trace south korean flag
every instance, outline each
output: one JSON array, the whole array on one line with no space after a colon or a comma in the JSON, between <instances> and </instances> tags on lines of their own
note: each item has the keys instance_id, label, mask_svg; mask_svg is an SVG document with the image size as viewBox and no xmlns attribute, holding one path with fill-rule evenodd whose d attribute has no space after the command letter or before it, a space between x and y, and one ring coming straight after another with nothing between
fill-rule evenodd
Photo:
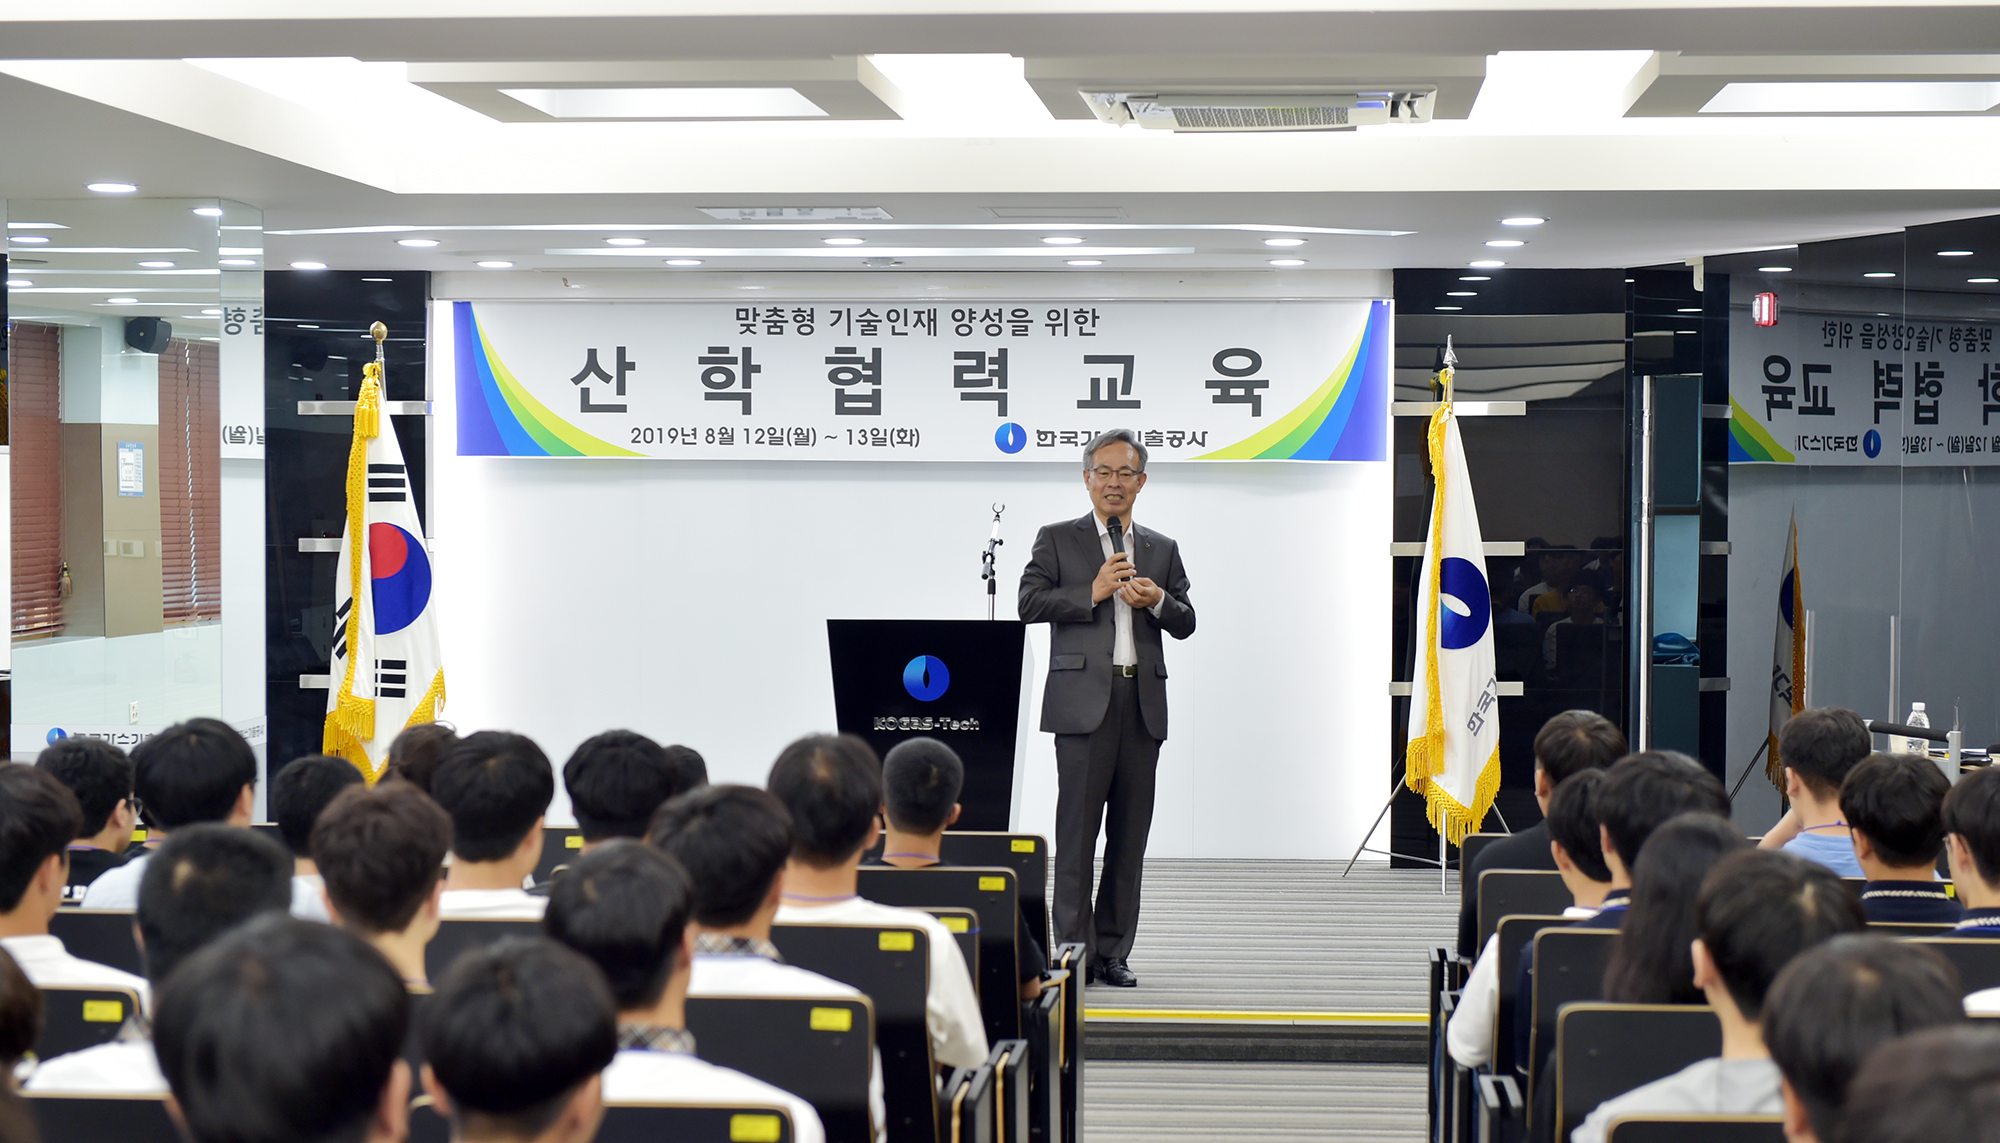
<instances>
[{"instance_id":1,"label":"south korean flag","mask_svg":"<svg viewBox=\"0 0 2000 1143\"><path fill-rule=\"evenodd\" d=\"M400 447L382 409L380 361L368 364L357 407L347 477L347 516L336 573L335 640L323 750L352 760L373 783L385 765L390 742L404 727L434 720L446 697L433 600L433 573Z\"/></svg>"}]
</instances>

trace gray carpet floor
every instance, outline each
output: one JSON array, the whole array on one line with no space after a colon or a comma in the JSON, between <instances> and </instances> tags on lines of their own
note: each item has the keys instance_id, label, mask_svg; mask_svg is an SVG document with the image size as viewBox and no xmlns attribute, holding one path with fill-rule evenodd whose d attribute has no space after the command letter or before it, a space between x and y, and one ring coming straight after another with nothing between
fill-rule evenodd
<instances>
[{"instance_id":1,"label":"gray carpet floor","mask_svg":"<svg viewBox=\"0 0 2000 1143\"><path fill-rule=\"evenodd\" d=\"M1419 1142L1425 1135L1426 1078L1421 1066L1101 1061L1087 1064L1083 1143L1141 1143L1152 1140L1367 1141L1371 1143Z\"/></svg>"}]
</instances>

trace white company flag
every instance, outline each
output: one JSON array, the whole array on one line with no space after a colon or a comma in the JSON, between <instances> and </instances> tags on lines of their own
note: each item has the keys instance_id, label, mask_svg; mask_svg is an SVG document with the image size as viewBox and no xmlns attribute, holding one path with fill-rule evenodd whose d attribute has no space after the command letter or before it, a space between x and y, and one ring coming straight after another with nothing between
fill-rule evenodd
<instances>
[{"instance_id":1,"label":"white company flag","mask_svg":"<svg viewBox=\"0 0 2000 1143\"><path fill-rule=\"evenodd\" d=\"M1796 515L1790 523L1779 588L1774 653L1771 675L1770 707L1767 748L1767 775L1781 793L1786 789L1779 743L1780 731L1787 720L1804 709L1805 667L1804 611L1801 576L1798 568Z\"/></svg>"}]
</instances>

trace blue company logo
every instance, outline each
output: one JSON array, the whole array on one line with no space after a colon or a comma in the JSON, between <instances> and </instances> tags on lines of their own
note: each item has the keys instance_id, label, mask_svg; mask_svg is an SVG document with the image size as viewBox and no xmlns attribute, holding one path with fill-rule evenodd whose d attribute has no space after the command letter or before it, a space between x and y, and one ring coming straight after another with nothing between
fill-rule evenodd
<instances>
[{"instance_id":1,"label":"blue company logo","mask_svg":"<svg viewBox=\"0 0 2000 1143\"><path fill-rule=\"evenodd\" d=\"M1441 561L1439 590L1441 598L1458 606L1440 606L1441 633L1440 645L1444 650L1459 650L1475 645L1487 631L1491 615L1491 599L1487 582L1481 570L1473 562L1449 556Z\"/></svg>"},{"instance_id":2,"label":"blue company logo","mask_svg":"<svg viewBox=\"0 0 2000 1143\"><path fill-rule=\"evenodd\" d=\"M68 736L64 729L57 727L50 730L46 737L46 743L52 745Z\"/></svg>"},{"instance_id":3,"label":"blue company logo","mask_svg":"<svg viewBox=\"0 0 2000 1143\"><path fill-rule=\"evenodd\" d=\"M1863 439L1863 447L1866 457L1873 459L1879 455L1882 445L1882 440L1878 431L1871 429L1865 435Z\"/></svg>"},{"instance_id":4,"label":"blue company logo","mask_svg":"<svg viewBox=\"0 0 2000 1143\"><path fill-rule=\"evenodd\" d=\"M935 701L945 693L950 684L950 673L945 664L938 658L928 655L921 655L914 658L905 666L902 677L904 688L914 698L923 702Z\"/></svg>"},{"instance_id":5,"label":"blue company logo","mask_svg":"<svg viewBox=\"0 0 2000 1143\"><path fill-rule=\"evenodd\" d=\"M995 444L1002 452L1011 455L1019 452L1026 446L1028 434L1025 429L1017 423L1007 422L998 428L994 436Z\"/></svg>"}]
</instances>

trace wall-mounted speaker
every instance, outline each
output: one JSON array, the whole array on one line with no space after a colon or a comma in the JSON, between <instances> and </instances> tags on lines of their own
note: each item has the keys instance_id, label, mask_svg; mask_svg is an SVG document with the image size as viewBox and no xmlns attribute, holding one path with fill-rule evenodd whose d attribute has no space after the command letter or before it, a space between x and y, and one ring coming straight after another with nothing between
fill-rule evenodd
<instances>
[{"instance_id":1,"label":"wall-mounted speaker","mask_svg":"<svg viewBox=\"0 0 2000 1143\"><path fill-rule=\"evenodd\" d=\"M128 319L125 325L125 340L127 345L143 353L158 354L173 335L170 323L160 318L142 316Z\"/></svg>"}]
</instances>

